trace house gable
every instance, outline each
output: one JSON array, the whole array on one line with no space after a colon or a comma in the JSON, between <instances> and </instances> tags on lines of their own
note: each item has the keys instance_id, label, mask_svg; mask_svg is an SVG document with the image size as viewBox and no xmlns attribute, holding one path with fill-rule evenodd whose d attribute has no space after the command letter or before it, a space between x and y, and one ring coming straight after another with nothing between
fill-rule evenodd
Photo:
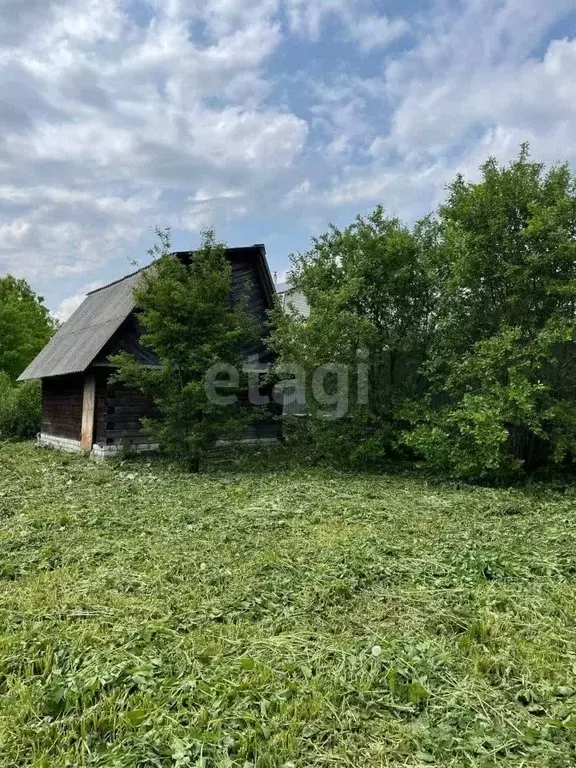
<instances>
[{"instance_id":1,"label":"house gable","mask_svg":"<svg viewBox=\"0 0 576 768\"><path fill-rule=\"evenodd\" d=\"M150 352L143 349L139 342L140 331L134 316L135 307L133 291L142 271L141 270L88 294L82 304L20 376L19 380L36 379L83 373L92 365L106 365L109 356L122 349L132 352L144 365L157 363ZM227 249L226 254L233 266L233 296L239 296L242 291L248 288L248 309L258 320L263 336L267 331L266 310L272 306L274 287L265 256L265 249L262 244L248 247ZM183 261L193 259L193 251L175 253ZM264 353L264 346L262 341L250 354Z\"/></svg>"}]
</instances>

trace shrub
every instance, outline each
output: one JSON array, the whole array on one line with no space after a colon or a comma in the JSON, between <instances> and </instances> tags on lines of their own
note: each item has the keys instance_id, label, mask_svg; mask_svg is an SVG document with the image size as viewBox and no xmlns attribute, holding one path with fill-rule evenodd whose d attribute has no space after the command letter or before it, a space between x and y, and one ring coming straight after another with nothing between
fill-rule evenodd
<instances>
[{"instance_id":1,"label":"shrub","mask_svg":"<svg viewBox=\"0 0 576 768\"><path fill-rule=\"evenodd\" d=\"M6 373L0 371L0 439L28 439L33 437L40 431L41 417L41 387L39 382L31 381L18 384L13 383Z\"/></svg>"},{"instance_id":2,"label":"shrub","mask_svg":"<svg viewBox=\"0 0 576 768\"><path fill-rule=\"evenodd\" d=\"M576 178L565 164L548 169L529 160L528 146L523 146L517 159L503 168L492 158L483 165L480 183L467 183L460 175L448 188L448 197L437 213L408 228L379 208L342 231L333 227L314 242L310 252L293 257L290 279L308 300L310 315L306 317L275 310L272 344L283 365L305 373L308 421L300 430L316 457L350 465L380 464L398 452L399 445L425 459L429 467L469 478L500 478L537 470L546 465L576 465ZM310 385L315 371L333 364L349 371L366 370L363 389L355 376L346 392L346 407L329 416Z\"/></svg>"},{"instance_id":3,"label":"shrub","mask_svg":"<svg viewBox=\"0 0 576 768\"><path fill-rule=\"evenodd\" d=\"M370 214L359 218L343 231L333 226L328 233L314 240L310 251L292 258L291 278L296 288L304 294L310 307L310 317L285 313L279 306L273 314L272 348L279 356L278 372L297 371L306 391L307 419L298 429L300 439L316 459L350 467L382 467L387 457L395 457L402 424L399 414L405 400L422 397L425 391L419 368L428 344L434 299L428 282L426 253L433 247L434 225L424 221L413 231L402 225L398 219L387 217L380 206ZM328 374L318 390L314 385L318 373L332 366L333 375Z\"/></svg>"},{"instance_id":4,"label":"shrub","mask_svg":"<svg viewBox=\"0 0 576 768\"><path fill-rule=\"evenodd\" d=\"M500 476L537 469L545 463L564 464L573 462L576 451L575 393L573 384L576 366L576 244L573 233L576 222L576 180L565 165L551 168L546 174L542 165L529 161L527 146L522 148L519 158L503 169L492 159L483 165L481 183L467 184L459 177L449 188L448 200L439 210L441 236L433 275L437 300L435 330L424 369L429 382L428 408L413 407L416 418L411 419L415 431L406 433L406 443L419 452L431 466L462 476ZM443 405L434 407L434 393Z\"/></svg>"},{"instance_id":5,"label":"shrub","mask_svg":"<svg viewBox=\"0 0 576 768\"><path fill-rule=\"evenodd\" d=\"M378 470L385 464L386 459L396 455L395 435L393 427L375 418L368 410L357 407L346 418L336 421L324 420L312 417L290 416L284 418L284 433L288 445L296 448L303 459L344 469L367 470Z\"/></svg>"},{"instance_id":6,"label":"shrub","mask_svg":"<svg viewBox=\"0 0 576 768\"><path fill-rule=\"evenodd\" d=\"M26 281L8 275L0 278L0 370L15 380L51 338L56 328L56 321L51 317L42 297L35 294Z\"/></svg>"}]
</instances>

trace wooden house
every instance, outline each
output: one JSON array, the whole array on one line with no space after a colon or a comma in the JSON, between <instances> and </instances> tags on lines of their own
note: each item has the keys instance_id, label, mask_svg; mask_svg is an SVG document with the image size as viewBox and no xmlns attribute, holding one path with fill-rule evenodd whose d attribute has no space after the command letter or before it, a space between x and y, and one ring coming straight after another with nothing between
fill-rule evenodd
<instances>
[{"instance_id":1,"label":"wooden house","mask_svg":"<svg viewBox=\"0 0 576 768\"><path fill-rule=\"evenodd\" d=\"M122 350L128 351L144 365L155 366L158 362L153 353L140 344L141 333L133 297L133 290L142 270L89 293L82 304L22 374L19 380L42 379L42 424L38 442L66 450L91 452L96 456L112 455L125 445L140 451L157 448L141 430L140 418L151 414L153 406L150 400L140 392L110 381L114 368L109 360L110 356ZM265 371L271 359L263 341L267 332L267 311L272 305L275 289L267 263L264 245L227 249L226 254L232 266L233 296L248 292L248 309L257 318L261 333L260 341L253 349L247 350L247 358L256 371ZM256 421L244 439L258 441L277 439L279 431L278 421L272 419ZM183 260L189 259L192 252L181 252L174 255Z\"/></svg>"}]
</instances>

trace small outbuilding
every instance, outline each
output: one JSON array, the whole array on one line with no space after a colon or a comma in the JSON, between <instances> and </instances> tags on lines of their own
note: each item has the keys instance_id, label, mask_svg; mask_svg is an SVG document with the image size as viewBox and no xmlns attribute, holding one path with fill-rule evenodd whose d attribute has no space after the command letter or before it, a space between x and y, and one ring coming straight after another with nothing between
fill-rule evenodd
<instances>
[{"instance_id":1,"label":"small outbuilding","mask_svg":"<svg viewBox=\"0 0 576 768\"><path fill-rule=\"evenodd\" d=\"M158 366L158 361L153 353L141 345L141 332L133 296L133 289L140 276L141 270L90 293L69 320L62 325L51 340L22 374L18 380L40 379L42 383L42 424L38 443L70 451L84 451L100 457L114 454L123 447L129 446L139 452L158 448L142 430L140 419L153 413L153 402L139 391L111 381L114 367L108 358L124 349L137 358L143 366ZM258 244L253 246L227 249L226 254L232 266L233 296L248 294L248 310L257 319L261 334L259 343L245 354L255 372L265 372L272 358L265 345L267 331L267 310L272 307L275 288L267 263L264 245ZM278 421L271 416L270 420L256 420L244 439L257 442L277 440L280 429ZM174 255L183 260L191 259L192 252L179 252Z\"/></svg>"}]
</instances>

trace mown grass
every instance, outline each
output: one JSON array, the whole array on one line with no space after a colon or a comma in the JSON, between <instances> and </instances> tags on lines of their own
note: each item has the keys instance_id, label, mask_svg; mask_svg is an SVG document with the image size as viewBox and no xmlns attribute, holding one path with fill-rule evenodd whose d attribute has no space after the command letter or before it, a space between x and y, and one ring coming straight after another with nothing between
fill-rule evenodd
<instances>
[{"instance_id":1,"label":"mown grass","mask_svg":"<svg viewBox=\"0 0 576 768\"><path fill-rule=\"evenodd\" d=\"M351 766L572 766L576 764L576 488L498 489L430 485L422 478L406 476L352 476L311 469L251 469L247 465L216 464L197 477L159 463L100 464L22 445L0 446L0 764L4 766Z\"/></svg>"}]
</instances>

